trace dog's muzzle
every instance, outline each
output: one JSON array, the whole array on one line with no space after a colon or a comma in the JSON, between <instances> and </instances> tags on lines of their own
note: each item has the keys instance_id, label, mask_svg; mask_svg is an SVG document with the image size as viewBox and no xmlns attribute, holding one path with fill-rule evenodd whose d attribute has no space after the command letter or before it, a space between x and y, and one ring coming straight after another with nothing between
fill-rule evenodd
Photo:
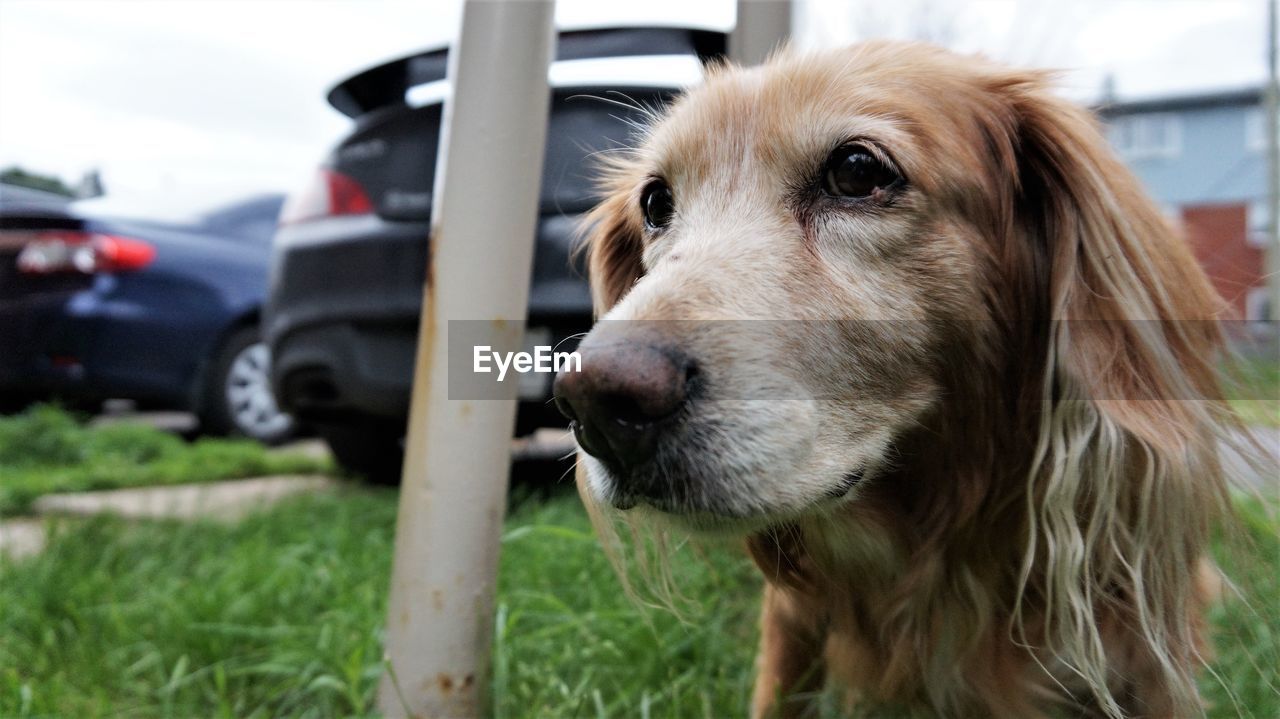
<instances>
[{"instance_id":1,"label":"dog's muzzle","mask_svg":"<svg viewBox=\"0 0 1280 719\"><path fill-rule=\"evenodd\" d=\"M581 371L561 371L556 378L554 390L557 407L569 419L577 441L584 451L600 460L623 482L636 469L652 459L664 435L675 422L688 401L690 384L697 372L693 363L679 351L648 339L615 336L594 340L590 336L578 349L581 360Z\"/></svg>"}]
</instances>

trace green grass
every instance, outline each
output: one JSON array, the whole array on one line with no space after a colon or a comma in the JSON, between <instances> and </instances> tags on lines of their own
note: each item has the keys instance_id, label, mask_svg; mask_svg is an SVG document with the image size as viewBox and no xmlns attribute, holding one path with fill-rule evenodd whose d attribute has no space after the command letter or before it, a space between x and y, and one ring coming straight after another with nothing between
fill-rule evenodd
<instances>
[{"instance_id":1,"label":"green grass","mask_svg":"<svg viewBox=\"0 0 1280 719\"><path fill-rule=\"evenodd\" d=\"M1213 608L1210 614L1215 633L1215 653L1214 672L1203 675L1201 685L1215 709L1214 716L1233 717L1280 717L1280 520L1276 503L1266 504L1258 498L1238 500L1239 532L1233 532L1228 539L1218 539L1216 557L1221 568L1238 589L1238 594L1228 588L1230 600Z\"/></svg>"},{"instance_id":2,"label":"green grass","mask_svg":"<svg viewBox=\"0 0 1280 719\"><path fill-rule=\"evenodd\" d=\"M1280 363L1273 359L1239 358L1227 365L1226 372L1231 384L1229 394L1233 409L1249 424L1273 427L1280 427Z\"/></svg>"},{"instance_id":3,"label":"green grass","mask_svg":"<svg viewBox=\"0 0 1280 719\"><path fill-rule=\"evenodd\" d=\"M131 524L105 517L72 526L56 536L41 557L0 568L0 717L210 717L343 716L367 711L369 689L378 671L379 624L389 560L394 509L391 497L356 495L307 499L231 526L164 522Z\"/></svg>"},{"instance_id":4,"label":"green grass","mask_svg":"<svg viewBox=\"0 0 1280 719\"><path fill-rule=\"evenodd\" d=\"M25 513L36 498L46 493L197 482L273 474L332 471L330 462L299 455L271 453L255 441L240 439L202 439L190 444L175 436L144 425L126 424L89 428L78 418L54 406L40 405L16 416L0 418L0 516Z\"/></svg>"},{"instance_id":5,"label":"green grass","mask_svg":"<svg viewBox=\"0 0 1280 719\"><path fill-rule=\"evenodd\" d=\"M373 712L373 695L381 670L381 633L395 513L393 493L352 492L304 499L236 525L156 523L127 524L107 518L58 533L43 557L0 566L0 716L257 717L365 716ZM524 504L508 518L495 629L493 692L497 717L634 716L646 704L652 717L723 716L728 706L740 709L749 689L758 583L744 559L727 552L705 562L684 562L679 569L689 593L709 600L683 624L665 612L640 613L626 598L599 549L575 496Z\"/></svg>"},{"instance_id":6,"label":"green grass","mask_svg":"<svg viewBox=\"0 0 1280 719\"><path fill-rule=\"evenodd\" d=\"M380 671L381 632L395 518L395 494L351 490L298 500L236 524L125 523L107 518L62 528L42 557L0 564L0 717L337 717L370 715ZM628 601L599 548L575 496L566 495L519 504L508 517L503 543L494 640L493 715L497 717L743 717L751 679L760 581L738 551L712 548L698 558L686 550L677 555L674 567L685 593L701 602L681 622L662 610L640 611ZM1205 677L1214 717L1280 717L1279 584L1273 563L1280 553L1276 519L1256 504L1244 504L1249 549L1225 553L1224 563L1249 591L1249 605L1233 602L1215 611L1219 657L1214 667L1226 686Z\"/></svg>"}]
</instances>

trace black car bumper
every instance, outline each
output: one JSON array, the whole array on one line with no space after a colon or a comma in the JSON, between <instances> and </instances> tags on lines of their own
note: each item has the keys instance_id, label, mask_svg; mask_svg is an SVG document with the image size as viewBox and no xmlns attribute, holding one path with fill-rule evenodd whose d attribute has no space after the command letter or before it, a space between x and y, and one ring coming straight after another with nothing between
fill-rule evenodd
<instances>
[{"instance_id":1,"label":"black car bumper","mask_svg":"<svg viewBox=\"0 0 1280 719\"><path fill-rule=\"evenodd\" d=\"M389 223L369 215L283 227L277 234L268 301L263 318L264 332L272 351L272 382L278 401L289 411L315 420L352 412L393 418L407 413L407 388L411 380L415 337L426 269L429 226L425 223Z\"/></svg>"},{"instance_id":2,"label":"black car bumper","mask_svg":"<svg viewBox=\"0 0 1280 719\"><path fill-rule=\"evenodd\" d=\"M407 416L420 309L428 259L428 223L387 222L373 216L332 219L282 228L276 236L276 253L263 328L273 356L272 383L278 400L287 411L313 421L345 421L352 417L375 417L401 421ZM568 266L572 220L552 217L541 222L530 301L530 326L543 327L555 339L588 329L591 319L589 291L584 280ZM559 417L549 402L550 382L542 394L522 408L522 424L555 423Z\"/></svg>"}]
</instances>

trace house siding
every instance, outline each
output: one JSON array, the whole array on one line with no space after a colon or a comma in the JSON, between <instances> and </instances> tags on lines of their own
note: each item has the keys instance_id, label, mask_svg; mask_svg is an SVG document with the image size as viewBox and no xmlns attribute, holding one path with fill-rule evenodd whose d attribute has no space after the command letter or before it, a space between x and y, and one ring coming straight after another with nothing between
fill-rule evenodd
<instances>
[{"instance_id":1,"label":"house siding","mask_svg":"<svg viewBox=\"0 0 1280 719\"><path fill-rule=\"evenodd\" d=\"M1180 147L1176 156L1126 159L1127 163L1161 204L1173 206L1200 204L1246 203L1263 199L1266 195L1265 152L1247 147L1246 122L1247 112L1257 104L1191 110L1176 113L1181 127Z\"/></svg>"},{"instance_id":2,"label":"house siding","mask_svg":"<svg viewBox=\"0 0 1280 719\"><path fill-rule=\"evenodd\" d=\"M1236 317L1254 319L1247 299L1250 293L1264 286L1264 257L1262 247L1249 241L1249 205L1266 201L1266 151L1249 141L1249 115L1260 107L1259 97L1246 93L1230 102L1204 102L1205 98L1172 99L1102 109L1103 123L1113 123L1128 117L1151 113L1177 116L1180 142L1176 152L1163 156L1121 156L1158 203L1181 221L1187 240L1220 294L1230 305Z\"/></svg>"}]
</instances>

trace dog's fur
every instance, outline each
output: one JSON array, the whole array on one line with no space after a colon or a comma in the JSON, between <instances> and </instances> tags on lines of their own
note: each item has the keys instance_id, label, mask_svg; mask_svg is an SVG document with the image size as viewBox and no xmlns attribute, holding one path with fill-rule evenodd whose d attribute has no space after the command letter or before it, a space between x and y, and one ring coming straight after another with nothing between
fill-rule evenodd
<instances>
[{"instance_id":1,"label":"dog's fur","mask_svg":"<svg viewBox=\"0 0 1280 719\"><path fill-rule=\"evenodd\" d=\"M1060 708L1113 717L1172 717L1202 713L1194 678L1207 650L1202 615L1219 579L1205 556L1210 529L1226 508L1227 488L1216 445L1234 430L1215 377L1222 304L1184 244L1109 149L1089 114L1050 92L1050 77L918 44L875 42L830 52L783 52L758 68L721 67L653 120L638 149L614 156L586 240L594 298L603 320L677 320L656 329L698 361L706 391L691 402L649 470L699 484L673 507L637 507L624 514L661 530L674 524L742 533L767 580L754 716L800 715L811 692L829 683L853 702L899 704L950 717L1032 717ZM811 190L828 152L855 139L883 153L906 181L890 202L850 209ZM603 463L581 454L578 485L599 524L624 516L607 506L618 480ZM639 194L657 176L673 189L676 219L660 233L643 226ZM802 320L742 342L724 319ZM836 500L842 480L855 470L862 481ZM762 384L791 398L750 396Z\"/></svg>"}]
</instances>

